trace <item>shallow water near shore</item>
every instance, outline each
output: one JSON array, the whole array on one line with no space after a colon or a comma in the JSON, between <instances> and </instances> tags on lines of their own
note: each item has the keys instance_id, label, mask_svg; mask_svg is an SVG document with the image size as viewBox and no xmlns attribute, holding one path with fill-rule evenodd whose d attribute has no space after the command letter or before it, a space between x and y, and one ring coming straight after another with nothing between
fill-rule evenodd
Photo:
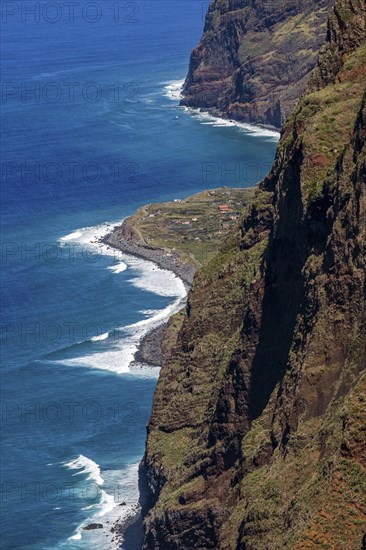
<instances>
[{"instance_id":1,"label":"shallow water near shore","mask_svg":"<svg viewBox=\"0 0 366 550\"><path fill-rule=\"evenodd\" d=\"M140 337L178 308L186 293L180 279L146 262L100 248L98 240L116 222L147 202L177 199L207 188L229 185L239 187L252 186L266 174L274 156L277 137L228 124L219 126L178 107L176 81L185 78L191 49L197 44L203 27L202 3L194 0L137 1L138 13L124 12L124 20L114 23L113 12L104 10L101 19L93 24L82 19L76 10L74 23L62 20L56 23L23 21L15 14L4 24L1 40L8 59L2 62L2 76L8 87L2 115L3 132L2 239L2 410L2 548L23 550L97 548L110 548L114 545L107 533L114 518L128 514L138 500L136 483L137 465L144 451L145 428L150 412L159 369L131 365ZM69 90L72 82L75 88L74 102L67 93L52 101L51 90ZM89 101L80 91L102 91L101 97ZM93 522L103 524L104 530L84 531L83 527ZM32 90L49 91L34 99ZM120 96L116 99L113 91L117 82Z\"/></svg>"}]
</instances>

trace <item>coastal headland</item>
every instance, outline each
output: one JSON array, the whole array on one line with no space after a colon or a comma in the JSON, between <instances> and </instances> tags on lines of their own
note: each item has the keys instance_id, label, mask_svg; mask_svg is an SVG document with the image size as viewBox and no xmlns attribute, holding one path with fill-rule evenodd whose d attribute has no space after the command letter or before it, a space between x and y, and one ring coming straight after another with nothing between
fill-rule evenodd
<instances>
[{"instance_id":1,"label":"coastal headland","mask_svg":"<svg viewBox=\"0 0 366 550\"><path fill-rule=\"evenodd\" d=\"M253 197L255 188L235 188L223 187L217 189L207 190L185 198L162 203L154 203L139 208L132 216L125 219L123 223L103 238L104 243L125 253L151 261L161 268L171 271L181 278L189 290L191 286L196 270L210 261L219 250L222 243L237 231L239 218L243 209ZM171 354L176 337L184 317L183 312L178 312L166 323L152 330L141 340L138 352L135 357L135 362L141 362L160 367Z\"/></svg>"},{"instance_id":2,"label":"coastal headland","mask_svg":"<svg viewBox=\"0 0 366 550\"><path fill-rule=\"evenodd\" d=\"M134 215L124 220L121 226L117 227L110 233L103 238L103 242L125 253L131 254L152 261L162 268L172 271L184 281L187 286L191 286L195 271L213 258L220 248L220 245L238 225L240 214L246 205L254 195L254 188L234 188L225 187L216 189L204 191L184 199L176 199L169 202L149 204L138 209Z\"/></svg>"}]
</instances>

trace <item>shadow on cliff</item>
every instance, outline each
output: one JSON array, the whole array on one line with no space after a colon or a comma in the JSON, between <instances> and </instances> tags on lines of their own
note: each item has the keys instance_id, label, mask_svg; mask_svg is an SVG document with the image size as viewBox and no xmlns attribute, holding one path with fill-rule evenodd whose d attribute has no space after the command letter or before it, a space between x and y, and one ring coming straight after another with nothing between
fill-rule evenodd
<instances>
[{"instance_id":1,"label":"shadow on cliff","mask_svg":"<svg viewBox=\"0 0 366 550\"><path fill-rule=\"evenodd\" d=\"M306 260L308 247L306 237L307 229L303 219L304 213L301 193L300 168L302 161L302 151L300 150L286 170L284 180L281 186L280 196L276 197L277 222L273 226L264 260L264 295L262 301L260 327L257 346L251 367L251 377L248 395L248 411L249 421L256 419L262 414L276 385L282 380L288 364L290 349L293 344L293 338L298 316L303 306L305 292L304 287L303 268ZM273 188L275 182L269 180L266 185ZM245 318L243 331L245 334L247 321Z\"/></svg>"},{"instance_id":2,"label":"shadow on cliff","mask_svg":"<svg viewBox=\"0 0 366 550\"><path fill-rule=\"evenodd\" d=\"M124 539L123 544L123 550L141 550L142 547L144 534L143 529L143 523L141 514L139 514L134 518L132 519L128 526L124 529L123 536Z\"/></svg>"},{"instance_id":3,"label":"shadow on cliff","mask_svg":"<svg viewBox=\"0 0 366 550\"><path fill-rule=\"evenodd\" d=\"M307 257L308 248L305 236L308 232L307 222L304 222L304 212L301 193L300 170L303 159L301 146L293 152L292 162L286 167L283 181L278 186L278 175L274 173L262 184L262 191L273 192L273 204L268 205L268 211L275 207L275 221L270 214L262 214L258 217L249 218L245 233L258 233L258 237L267 231L268 224L267 220L271 220L269 239L262 262L262 273L261 280L253 284L248 306L244 314L240 345L232 357L227 369L211 423L208 438L208 447L213 449L219 441L225 444L215 450L210 467L210 471L225 471L232 467L241 455L241 439L248 430L251 422L261 415L275 387L282 380L287 367L298 315L303 306L305 290L302 270Z\"/></svg>"}]
</instances>

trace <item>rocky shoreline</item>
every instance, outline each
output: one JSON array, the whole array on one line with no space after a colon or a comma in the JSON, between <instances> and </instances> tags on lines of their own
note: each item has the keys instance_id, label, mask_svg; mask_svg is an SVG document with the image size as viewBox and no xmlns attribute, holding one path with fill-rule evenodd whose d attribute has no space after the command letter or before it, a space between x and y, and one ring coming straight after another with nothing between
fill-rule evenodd
<instances>
[{"instance_id":1,"label":"rocky shoreline","mask_svg":"<svg viewBox=\"0 0 366 550\"><path fill-rule=\"evenodd\" d=\"M193 282L193 278L197 268L193 265L183 261L179 254L171 250L154 248L141 244L133 240L133 236L126 238L125 234L126 226L125 222L121 226L116 228L102 239L103 243L123 252L152 262L162 269L170 271L177 275L184 283L188 290Z\"/></svg>"},{"instance_id":2,"label":"rocky shoreline","mask_svg":"<svg viewBox=\"0 0 366 550\"><path fill-rule=\"evenodd\" d=\"M228 114L226 110L221 110L216 107L205 107L195 106L194 102L190 105L188 97L182 94L182 98L180 101L180 107L185 108L187 112L194 116L195 115L201 115L213 118L222 121L234 124L238 127L250 128L254 128L258 131L270 132L278 135L279 139L281 132L281 128L268 122L248 120L245 118L240 118L240 114Z\"/></svg>"},{"instance_id":3,"label":"rocky shoreline","mask_svg":"<svg viewBox=\"0 0 366 550\"><path fill-rule=\"evenodd\" d=\"M129 226L124 222L121 226L116 228L102 239L103 243L124 253L153 262L158 267L172 272L182 280L187 290L191 287L196 269L194 265L183 261L179 254L171 250L154 248L143 245L135 241L135 237L131 233L126 239L126 229ZM165 330L169 321L163 323L146 334L141 340L138 351L135 356L135 362L139 362L146 363L155 367L161 367L165 359L164 352L161 345Z\"/></svg>"},{"instance_id":4,"label":"rocky shoreline","mask_svg":"<svg viewBox=\"0 0 366 550\"><path fill-rule=\"evenodd\" d=\"M143 539L143 527L141 511L139 507L135 507L137 508L127 517L122 520L117 520L111 528L111 532L114 536L113 542L116 544L116 548L120 550L122 543L126 550L141 550Z\"/></svg>"},{"instance_id":5,"label":"rocky shoreline","mask_svg":"<svg viewBox=\"0 0 366 550\"><path fill-rule=\"evenodd\" d=\"M134 234L130 232L130 227L124 221L121 226L114 228L111 232L101 239L102 243L124 253L153 262L158 267L172 272L182 280L187 290L190 289L196 270L195 266L186 262L183 262L179 254L171 250L154 248L138 243ZM123 544L127 550L141 550L143 538L143 525L140 507L136 508L130 515L122 520L116 520L111 528L111 532L114 537L113 541L118 549ZM135 363L146 363L153 367L161 367L165 359L165 355L161 345L169 320L156 327L146 334L142 339L135 357Z\"/></svg>"},{"instance_id":6,"label":"rocky shoreline","mask_svg":"<svg viewBox=\"0 0 366 550\"><path fill-rule=\"evenodd\" d=\"M165 330L169 322L165 322L149 332L141 339L139 347L135 355L135 362L146 363L154 367L161 367L166 359L161 345Z\"/></svg>"}]
</instances>

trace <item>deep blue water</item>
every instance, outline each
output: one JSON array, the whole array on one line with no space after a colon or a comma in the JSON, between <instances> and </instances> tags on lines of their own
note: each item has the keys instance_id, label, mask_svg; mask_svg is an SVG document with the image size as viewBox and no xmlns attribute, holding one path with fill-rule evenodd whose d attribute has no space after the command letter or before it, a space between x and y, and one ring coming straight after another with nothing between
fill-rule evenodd
<instances>
[{"instance_id":1,"label":"deep blue water","mask_svg":"<svg viewBox=\"0 0 366 550\"><path fill-rule=\"evenodd\" d=\"M82 533L81 526L96 520L105 524L126 508L113 505L136 502L136 465L143 454L145 433L158 371L129 365L142 333L177 307L183 295L182 284L174 277L140 261L118 257L89 242L104 230L97 225L122 219L144 203L179 198L209 187L254 185L267 172L275 152L275 138L261 133L226 125L185 112L167 94L166 86L185 77L190 53L200 38L207 3L199 0L145 0L137 2L78 2L72 16L65 4L27 1L2 2L1 64L2 72L2 324L2 504L1 549L111 548L105 532Z\"/></svg>"}]
</instances>

